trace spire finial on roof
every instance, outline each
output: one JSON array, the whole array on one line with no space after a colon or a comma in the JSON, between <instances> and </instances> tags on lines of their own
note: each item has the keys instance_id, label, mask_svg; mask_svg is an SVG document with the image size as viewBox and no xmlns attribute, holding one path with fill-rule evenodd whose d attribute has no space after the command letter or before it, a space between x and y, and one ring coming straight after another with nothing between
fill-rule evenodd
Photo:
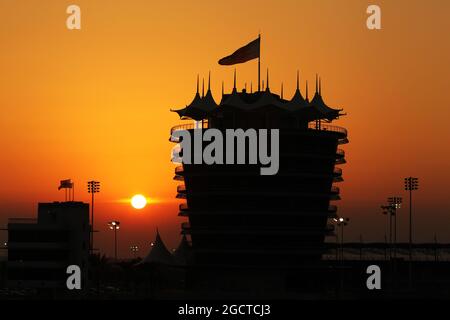
<instances>
[{"instance_id":1,"label":"spire finial on roof","mask_svg":"<svg viewBox=\"0 0 450 320\"><path fill-rule=\"evenodd\" d=\"M205 96L204 91L204 77L202 80L202 97L204 97Z\"/></svg>"},{"instance_id":2,"label":"spire finial on roof","mask_svg":"<svg viewBox=\"0 0 450 320\"><path fill-rule=\"evenodd\" d=\"M308 80L306 80L306 100L308 101L309 100L308 95Z\"/></svg>"},{"instance_id":3,"label":"spire finial on roof","mask_svg":"<svg viewBox=\"0 0 450 320\"><path fill-rule=\"evenodd\" d=\"M319 95L321 95L321 79L319 76Z\"/></svg>"},{"instance_id":4,"label":"spire finial on roof","mask_svg":"<svg viewBox=\"0 0 450 320\"><path fill-rule=\"evenodd\" d=\"M315 92L318 93L318 74L316 74L316 88Z\"/></svg>"},{"instance_id":5,"label":"spire finial on roof","mask_svg":"<svg viewBox=\"0 0 450 320\"><path fill-rule=\"evenodd\" d=\"M266 80L267 84L266 85L266 90L270 90L269 85L269 71L267 67Z\"/></svg>"},{"instance_id":6,"label":"spire finial on roof","mask_svg":"<svg viewBox=\"0 0 450 320\"><path fill-rule=\"evenodd\" d=\"M297 76L296 89L299 90L299 70L297 70Z\"/></svg>"},{"instance_id":7,"label":"spire finial on roof","mask_svg":"<svg viewBox=\"0 0 450 320\"><path fill-rule=\"evenodd\" d=\"M196 92L198 95L199 91L199 74L197 74L197 85Z\"/></svg>"},{"instance_id":8,"label":"spire finial on roof","mask_svg":"<svg viewBox=\"0 0 450 320\"><path fill-rule=\"evenodd\" d=\"M208 79L208 91L210 91L210 85L211 73L209 70Z\"/></svg>"},{"instance_id":9,"label":"spire finial on roof","mask_svg":"<svg viewBox=\"0 0 450 320\"><path fill-rule=\"evenodd\" d=\"M283 98L283 81L281 84L281 96L280 94L282 100Z\"/></svg>"},{"instance_id":10,"label":"spire finial on roof","mask_svg":"<svg viewBox=\"0 0 450 320\"><path fill-rule=\"evenodd\" d=\"M234 70L234 78L233 91L237 90L236 89L236 67Z\"/></svg>"},{"instance_id":11,"label":"spire finial on roof","mask_svg":"<svg viewBox=\"0 0 450 320\"><path fill-rule=\"evenodd\" d=\"M252 81L250 84L250 93L253 93L252 85Z\"/></svg>"},{"instance_id":12,"label":"spire finial on roof","mask_svg":"<svg viewBox=\"0 0 450 320\"><path fill-rule=\"evenodd\" d=\"M264 80L262 80L262 90L264 90Z\"/></svg>"}]
</instances>

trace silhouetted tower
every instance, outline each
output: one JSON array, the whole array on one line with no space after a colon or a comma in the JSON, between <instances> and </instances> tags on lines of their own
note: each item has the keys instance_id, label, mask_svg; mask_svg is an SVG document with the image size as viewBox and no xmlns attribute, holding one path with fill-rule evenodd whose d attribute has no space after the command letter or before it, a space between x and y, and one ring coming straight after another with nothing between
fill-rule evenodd
<instances>
[{"instance_id":1,"label":"silhouetted tower","mask_svg":"<svg viewBox=\"0 0 450 320\"><path fill-rule=\"evenodd\" d=\"M335 165L345 163L345 152L338 146L348 143L346 129L328 124L342 115L341 110L328 107L322 99L320 78L316 78L316 91L311 101L303 96L300 90L300 82L297 75L297 87L291 100L286 100L271 92L268 74L265 90L252 93L237 91L235 74L233 90L230 94L223 93L220 105L213 99L209 83L206 95L200 98L198 90L192 102L184 108L175 110L182 120L201 121L200 130L215 128L223 132L227 129L280 129L280 148L279 171L275 176L260 176L260 165L240 164L230 165L184 164L175 168L175 180L185 181L179 188L177 198L186 199L186 204L181 204L179 216L188 217L188 222L182 224L182 232L191 237L195 266L231 266L291 268L319 260L324 252L324 238L332 233L332 227L327 223L328 219L336 217L337 206L330 204L330 200L340 200L339 189L332 183L342 181L342 170ZM172 135L177 130L187 130L193 135L194 123L173 127L170 141L179 142ZM203 148L207 145L204 141Z\"/></svg>"}]
</instances>

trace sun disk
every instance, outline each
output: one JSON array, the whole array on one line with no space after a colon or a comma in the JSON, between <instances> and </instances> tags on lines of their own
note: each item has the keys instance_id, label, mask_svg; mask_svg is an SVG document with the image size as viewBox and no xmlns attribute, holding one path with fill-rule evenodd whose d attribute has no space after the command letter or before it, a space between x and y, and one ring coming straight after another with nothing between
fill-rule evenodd
<instances>
[{"instance_id":1,"label":"sun disk","mask_svg":"<svg viewBox=\"0 0 450 320\"><path fill-rule=\"evenodd\" d=\"M145 207L147 203L147 199L142 195L138 194L138 195L133 196L131 200L131 204L133 208L137 209L141 209Z\"/></svg>"}]
</instances>

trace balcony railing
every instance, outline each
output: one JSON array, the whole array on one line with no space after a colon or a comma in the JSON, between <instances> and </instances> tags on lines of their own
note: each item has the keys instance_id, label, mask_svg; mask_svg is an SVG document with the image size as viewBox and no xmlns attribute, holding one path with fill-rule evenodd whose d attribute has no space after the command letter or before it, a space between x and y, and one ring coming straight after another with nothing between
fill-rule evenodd
<instances>
[{"instance_id":1,"label":"balcony railing","mask_svg":"<svg viewBox=\"0 0 450 320\"><path fill-rule=\"evenodd\" d=\"M179 205L179 209L180 211L184 211L188 210L188 206L187 203L183 203Z\"/></svg>"},{"instance_id":2,"label":"balcony railing","mask_svg":"<svg viewBox=\"0 0 450 320\"><path fill-rule=\"evenodd\" d=\"M183 222L181 225L182 229L185 230L189 230L191 227L189 222Z\"/></svg>"},{"instance_id":3,"label":"balcony railing","mask_svg":"<svg viewBox=\"0 0 450 320\"><path fill-rule=\"evenodd\" d=\"M8 221L8 223L15 224L33 224L37 223L38 220L35 218L9 218Z\"/></svg>"},{"instance_id":4,"label":"balcony railing","mask_svg":"<svg viewBox=\"0 0 450 320\"><path fill-rule=\"evenodd\" d=\"M336 186L332 186L331 191L333 193L339 194L340 192L340 188Z\"/></svg>"},{"instance_id":5,"label":"balcony railing","mask_svg":"<svg viewBox=\"0 0 450 320\"><path fill-rule=\"evenodd\" d=\"M184 184L180 184L182 185L178 185L177 188L177 192L182 193L186 193L186 188Z\"/></svg>"},{"instance_id":6,"label":"balcony railing","mask_svg":"<svg viewBox=\"0 0 450 320\"><path fill-rule=\"evenodd\" d=\"M342 169L337 167L335 167L333 173L335 176L341 176L342 174Z\"/></svg>"},{"instance_id":7,"label":"balcony railing","mask_svg":"<svg viewBox=\"0 0 450 320\"><path fill-rule=\"evenodd\" d=\"M225 233L230 235L233 234L243 234L248 235L264 233L275 234L279 234L294 233L296 236L300 232L304 234L308 234L312 235L321 234L332 235L336 227L332 224L327 224L324 229L312 228L305 227L301 228L295 227L273 228L270 226L264 227L260 227L257 229L249 227L243 226L235 227L237 226L231 226L227 228L222 228L214 229L204 226L199 226L195 229L200 233L210 233L208 234ZM188 222L184 222L180 224L183 232L190 233L192 230L191 224Z\"/></svg>"},{"instance_id":8,"label":"balcony railing","mask_svg":"<svg viewBox=\"0 0 450 320\"><path fill-rule=\"evenodd\" d=\"M183 174L184 173L184 169L182 165L178 166L175 168L175 173L179 175Z\"/></svg>"},{"instance_id":9,"label":"balcony railing","mask_svg":"<svg viewBox=\"0 0 450 320\"><path fill-rule=\"evenodd\" d=\"M345 157L345 151L342 149L337 149L336 154L337 156L341 157Z\"/></svg>"},{"instance_id":10,"label":"balcony railing","mask_svg":"<svg viewBox=\"0 0 450 320\"><path fill-rule=\"evenodd\" d=\"M184 181L184 177L181 175L175 175L173 178L173 180L178 181Z\"/></svg>"},{"instance_id":11,"label":"balcony railing","mask_svg":"<svg viewBox=\"0 0 450 320\"><path fill-rule=\"evenodd\" d=\"M196 123L191 123L178 125L171 128L170 134L172 137L173 132L181 130L191 130L195 128L199 128L206 129L209 127L208 121L206 120L201 121Z\"/></svg>"},{"instance_id":12,"label":"balcony railing","mask_svg":"<svg viewBox=\"0 0 450 320\"><path fill-rule=\"evenodd\" d=\"M326 124L321 124L320 127L316 126L315 120L314 122L312 122L308 123L308 129L313 130L325 131L332 132L340 133L346 137L347 135L347 131L345 128L337 126ZM173 132L181 130L191 130L195 128L200 128L205 129L209 128L209 124L207 120L203 120L203 121L195 123L183 124L172 127L170 133L171 138L173 133ZM172 138L171 139L173 142Z\"/></svg>"},{"instance_id":13,"label":"balcony railing","mask_svg":"<svg viewBox=\"0 0 450 320\"><path fill-rule=\"evenodd\" d=\"M337 206L335 205L329 205L328 210L328 211L332 212L336 212L337 210Z\"/></svg>"},{"instance_id":14,"label":"balcony railing","mask_svg":"<svg viewBox=\"0 0 450 320\"><path fill-rule=\"evenodd\" d=\"M317 127L315 121L313 122L309 122L308 125L308 129L324 131L328 131L333 132L340 133L345 136L347 136L347 131L345 128L337 126L325 124L321 124L320 127Z\"/></svg>"}]
</instances>

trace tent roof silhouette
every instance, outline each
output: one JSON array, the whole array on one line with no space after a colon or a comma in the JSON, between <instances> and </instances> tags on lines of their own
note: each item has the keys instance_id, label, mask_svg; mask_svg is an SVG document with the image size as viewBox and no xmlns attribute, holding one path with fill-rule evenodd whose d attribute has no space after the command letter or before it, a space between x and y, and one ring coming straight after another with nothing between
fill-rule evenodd
<instances>
[{"instance_id":1,"label":"tent roof silhouette","mask_svg":"<svg viewBox=\"0 0 450 320\"><path fill-rule=\"evenodd\" d=\"M210 85L210 77L208 80L208 89L205 97L203 88L202 98L199 93L199 80L197 77L197 91L193 100L190 104L183 108L175 110L171 109L172 112L176 112L181 118L191 118L195 120L201 120L207 117L208 113L212 111L218 107L218 106L213 97L211 92Z\"/></svg>"},{"instance_id":2,"label":"tent roof silhouette","mask_svg":"<svg viewBox=\"0 0 450 320\"><path fill-rule=\"evenodd\" d=\"M208 87L206 95L200 96L198 88L199 86L197 79L197 92L192 102L184 108L176 110L171 109L171 111L178 113L181 119L203 120L216 113L224 112L230 108L246 111L252 111L261 108L265 108L270 106L281 111L295 114L295 116L303 119L309 121L324 119L330 121L346 114L341 113L342 109L335 109L328 106L323 100L321 90L321 80L316 76L316 91L314 96L310 102L308 97L304 98L299 87L299 79L297 76L297 88L291 100L286 100L275 94L271 93L268 84L265 90L252 93L248 93L244 90L239 93L236 88L236 79L234 84L233 91L229 94L222 93L222 99L219 105L217 104L212 96L210 88L210 81L208 78ZM269 80L267 77L267 84Z\"/></svg>"},{"instance_id":3,"label":"tent roof silhouette","mask_svg":"<svg viewBox=\"0 0 450 320\"><path fill-rule=\"evenodd\" d=\"M187 240L186 235L183 235L183 236L179 245L173 254L173 257L176 263L183 265L186 265L190 257L191 248Z\"/></svg>"},{"instance_id":4,"label":"tent roof silhouette","mask_svg":"<svg viewBox=\"0 0 450 320\"><path fill-rule=\"evenodd\" d=\"M297 81L296 90L291 100L282 105L282 108L289 111L296 111L301 108L304 108L309 106L309 102L307 97L305 99L302 94L300 90L300 87L299 72L297 72ZM307 82L306 84L306 96L309 96L308 95L308 91Z\"/></svg>"},{"instance_id":5,"label":"tent roof silhouette","mask_svg":"<svg viewBox=\"0 0 450 320\"><path fill-rule=\"evenodd\" d=\"M316 76L316 91L313 98L310 103L310 106L317 112L330 121L344 114L340 114L341 109L336 109L332 108L325 104L322 97L321 84L321 79Z\"/></svg>"},{"instance_id":6,"label":"tent roof silhouette","mask_svg":"<svg viewBox=\"0 0 450 320\"><path fill-rule=\"evenodd\" d=\"M167 248L161 238L158 229L157 232L155 240L152 244L150 251L146 257L138 264L149 264L153 263L166 264L172 264L174 263L174 259L172 255Z\"/></svg>"}]
</instances>

